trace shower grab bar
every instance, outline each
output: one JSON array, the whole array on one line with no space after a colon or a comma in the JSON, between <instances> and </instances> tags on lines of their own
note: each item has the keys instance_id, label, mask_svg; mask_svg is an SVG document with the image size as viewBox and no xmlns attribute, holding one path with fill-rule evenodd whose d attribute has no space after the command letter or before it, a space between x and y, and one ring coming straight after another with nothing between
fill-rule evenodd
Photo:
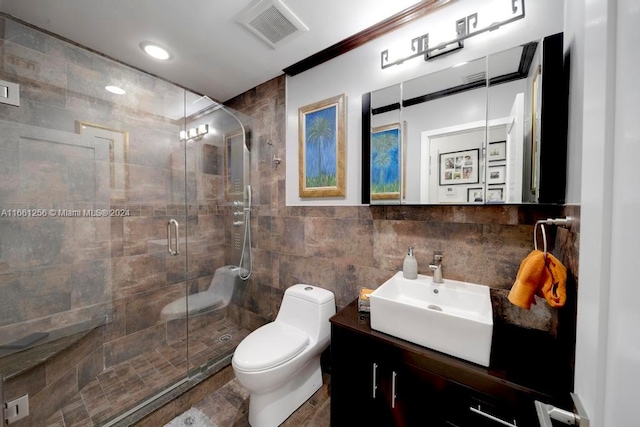
<instances>
[{"instance_id":1,"label":"shower grab bar","mask_svg":"<svg viewBox=\"0 0 640 427\"><path fill-rule=\"evenodd\" d=\"M179 238L179 224L175 219L171 219L167 224L167 248L170 255L176 256L180 253ZM172 249L172 231L171 233L172 225L175 232L175 250Z\"/></svg>"}]
</instances>

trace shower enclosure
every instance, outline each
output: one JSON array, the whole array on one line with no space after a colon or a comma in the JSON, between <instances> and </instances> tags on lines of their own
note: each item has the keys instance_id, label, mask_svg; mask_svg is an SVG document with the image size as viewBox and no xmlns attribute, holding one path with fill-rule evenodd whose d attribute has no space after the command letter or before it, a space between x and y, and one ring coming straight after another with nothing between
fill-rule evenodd
<instances>
[{"instance_id":1,"label":"shower enclosure","mask_svg":"<svg viewBox=\"0 0 640 427\"><path fill-rule=\"evenodd\" d=\"M247 189L249 184L251 119L203 97L0 15L0 80L20 85L19 106L0 103L0 320L0 368L5 402L28 395L31 414L13 425L112 425L154 398L228 363L235 347L248 332L229 316L229 306L249 282L235 281L224 304L214 304L172 316L162 316L162 309L178 299L209 290L215 270L239 264L245 240L245 220L249 220ZM242 266L248 271L252 253L245 247ZM121 95L108 90L112 85L122 89ZM258 158L256 146L250 155Z\"/></svg>"}]
</instances>

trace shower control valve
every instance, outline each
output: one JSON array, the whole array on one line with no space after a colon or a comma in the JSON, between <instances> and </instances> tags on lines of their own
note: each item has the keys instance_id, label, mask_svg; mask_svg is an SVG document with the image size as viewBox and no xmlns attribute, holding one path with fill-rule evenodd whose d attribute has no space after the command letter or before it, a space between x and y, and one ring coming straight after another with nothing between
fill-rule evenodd
<instances>
[{"instance_id":1,"label":"shower control valve","mask_svg":"<svg viewBox=\"0 0 640 427\"><path fill-rule=\"evenodd\" d=\"M244 206L244 202L236 200L233 201L233 206L236 207L242 207Z\"/></svg>"}]
</instances>

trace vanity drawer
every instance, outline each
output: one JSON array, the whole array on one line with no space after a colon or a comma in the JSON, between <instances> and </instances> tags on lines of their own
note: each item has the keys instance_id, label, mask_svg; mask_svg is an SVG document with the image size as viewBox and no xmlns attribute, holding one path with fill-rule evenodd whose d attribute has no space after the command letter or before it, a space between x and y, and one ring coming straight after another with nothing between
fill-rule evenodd
<instances>
[{"instance_id":1,"label":"vanity drawer","mask_svg":"<svg viewBox=\"0 0 640 427\"><path fill-rule=\"evenodd\" d=\"M516 402L497 398L450 381L448 388L450 403L449 409L450 413L447 418L449 425L457 427L539 427L532 398L521 396Z\"/></svg>"}]
</instances>

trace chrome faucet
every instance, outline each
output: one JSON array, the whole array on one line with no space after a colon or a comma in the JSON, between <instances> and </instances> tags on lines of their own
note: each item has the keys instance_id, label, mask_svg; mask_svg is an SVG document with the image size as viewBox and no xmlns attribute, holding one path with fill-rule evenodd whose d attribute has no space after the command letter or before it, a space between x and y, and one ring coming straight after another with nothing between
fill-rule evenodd
<instances>
[{"instance_id":1,"label":"chrome faucet","mask_svg":"<svg viewBox=\"0 0 640 427\"><path fill-rule=\"evenodd\" d=\"M440 284L444 283L443 282L442 269L442 265L441 265L443 257L442 253L434 253L434 257L432 263L429 264L429 268L433 271L433 283Z\"/></svg>"}]
</instances>

